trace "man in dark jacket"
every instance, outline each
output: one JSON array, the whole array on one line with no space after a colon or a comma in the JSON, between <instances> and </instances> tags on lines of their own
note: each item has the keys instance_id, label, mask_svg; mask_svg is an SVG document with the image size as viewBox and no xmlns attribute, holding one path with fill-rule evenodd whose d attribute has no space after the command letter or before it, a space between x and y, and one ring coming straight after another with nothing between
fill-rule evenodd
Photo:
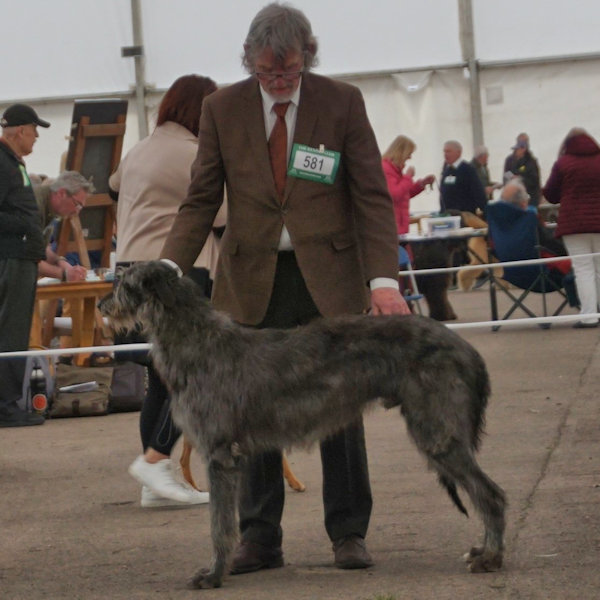
<instances>
[{"instance_id":1,"label":"man in dark jacket","mask_svg":"<svg viewBox=\"0 0 600 600\"><path fill-rule=\"evenodd\" d=\"M49 123L39 118L31 107L21 104L15 104L6 109L0 122L2 133L0 140L0 352L26 350L28 346L35 296L38 261L45 259L45 247L39 211L23 158L31 152L38 136L37 127L49 127ZM25 364L24 358L8 359L0 357L0 427L13 427L42 424L45 420L42 416L21 410L17 403L21 399Z\"/></svg>"},{"instance_id":2,"label":"man in dark jacket","mask_svg":"<svg viewBox=\"0 0 600 600\"><path fill-rule=\"evenodd\" d=\"M517 136L516 144L512 148L513 152L505 159L504 170L504 183L514 177L519 177L523 183L530 197L529 204L536 207L539 205L541 197L540 175L539 166L535 158L529 148L529 137L527 133L522 133Z\"/></svg>"},{"instance_id":3,"label":"man in dark jacket","mask_svg":"<svg viewBox=\"0 0 600 600\"><path fill-rule=\"evenodd\" d=\"M444 164L440 184L440 211L444 212L452 209L460 211L467 211L477 215L484 212L487 201L485 189L472 165L462 159L462 147L459 142L451 140L444 143Z\"/></svg>"}]
</instances>

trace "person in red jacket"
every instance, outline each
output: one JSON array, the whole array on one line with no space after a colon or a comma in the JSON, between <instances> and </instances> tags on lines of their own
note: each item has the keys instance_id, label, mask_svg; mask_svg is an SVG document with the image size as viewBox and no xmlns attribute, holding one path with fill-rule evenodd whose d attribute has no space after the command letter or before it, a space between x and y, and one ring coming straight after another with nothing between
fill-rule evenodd
<instances>
[{"instance_id":1,"label":"person in red jacket","mask_svg":"<svg viewBox=\"0 0 600 600\"><path fill-rule=\"evenodd\" d=\"M405 163L412 155L416 148L415 143L406 136L398 135L384 154L382 164L387 183L389 193L392 198L398 234L406 234L409 230L409 213L410 199L423 191L426 185L431 185L435 179L434 175L428 175L422 179L414 180L415 169L411 166L404 171Z\"/></svg>"},{"instance_id":2,"label":"person in red jacket","mask_svg":"<svg viewBox=\"0 0 600 600\"><path fill-rule=\"evenodd\" d=\"M561 237L572 260L581 307L580 313L583 318L573 326L579 328L598 327L598 317L588 316L598 312L598 303L600 299L600 256L586 257L577 255L600 253L600 147L594 138L582 128L573 128L569 132L561 146L558 160L554 163L550 176L543 189L543 193L549 203L560 204L555 237Z\"/></svg>"}]
</instances>

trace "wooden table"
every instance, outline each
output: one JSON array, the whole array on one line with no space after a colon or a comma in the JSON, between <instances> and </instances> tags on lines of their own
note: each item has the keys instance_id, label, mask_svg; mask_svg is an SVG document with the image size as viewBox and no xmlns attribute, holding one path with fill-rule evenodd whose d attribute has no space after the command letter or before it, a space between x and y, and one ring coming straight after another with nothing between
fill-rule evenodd
<instances>
[{"instance_id":1,"label":"wooden table","mask_svg":"<svg viewBox=\"0 0 600 600\"><path fill-rule=\"evenodd\" d=\"M43 337L44 327L53 327L53 316L50 314L45 324L40 311L39 302L45 300L56 300L60 299L69 300L71 308L72 328L72 347L85 347L92 346L94 341L94 332L96 321L96 306L98 299L111 292L113 288L113 281L99 280L95 281L54 283L46 285L38 285L36 293L36 300L31 333L31 344L41 346ZM82 365L89 358L89 354L77 354L74 359L75 364Z\"/></svg>"}]
</instances>

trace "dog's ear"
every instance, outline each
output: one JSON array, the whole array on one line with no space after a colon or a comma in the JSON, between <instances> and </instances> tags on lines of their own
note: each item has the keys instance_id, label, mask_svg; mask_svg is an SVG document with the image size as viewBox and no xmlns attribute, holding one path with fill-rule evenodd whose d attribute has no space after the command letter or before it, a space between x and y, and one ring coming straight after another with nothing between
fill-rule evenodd
<instances>
[{"instance_id":1,"label":"dog's ear","mask_svg":"<svg viewBox=\"0 0 600 600\"><path fill-rule=\"evenodd\" d=\"M155 291L159 299L164 306L172 309L175 305L175 294L172 287L172 283L169 283L167 280L163 279L158 281L156 286Z\"/></svg>"},{"instance_id":2,"label":"dog's ear","mask_svg":"<svg viewBox=\"0 0 600 600\"><path fill-rule=\"evenodd\" d=\"M177 274L171 268L167 271L161 269L153 272L152 276L147 281L148 288L155 293L159 300L165 307L174 308L176 299L175 297L174 286L178 278Z\"/></svg>"}]
</instances>

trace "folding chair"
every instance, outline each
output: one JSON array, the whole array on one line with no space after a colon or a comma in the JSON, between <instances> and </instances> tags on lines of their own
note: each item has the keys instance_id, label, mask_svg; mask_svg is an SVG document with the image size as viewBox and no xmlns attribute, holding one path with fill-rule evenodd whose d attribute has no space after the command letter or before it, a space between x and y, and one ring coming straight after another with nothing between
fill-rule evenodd
<instances>
[{"instance_id":1,"label":"folding chair","mask_svg":"<svg viewBox=\"0 0 600 600\"><path fill-rule=\"evenodd\" d=\"M414 302L417 309L418 314L423 315L422 310L420 305L420 301L424 296L420 294L417 285L416 278L412 272L405 276L401 276L401 289L405 300L410 303ZM408 251L403 246L399 245L399 271L412 271L413 269ZM410 285L405 284L407 279L408 279Z\"/></svg>"},{"instance_id":2,"label":"folding chair","mask_svg":"<svg viewBox=\"0 0 600 600\"><path fill-rule=\"evenodd\" d=\"M494 269L490 269L490 298L492 321L507 320L519 308L531 317L548 316L546 293L557 292L562 296L560 304L551 316L559 315L567 305L575 305L577 296L572 271L566 274L543 263L529 265L504 267L501 280L494 276ZM507 202L497 201L487 204L487 215L490 251L502 262L536 259L541 257L537 228L538 218L534 212L524 210ZM538 315L524 303L531 292L542 294L543 315ZM497 289L502 291L512 302L511 306L500 320L498 314ZM523 291L517 295L503 282L507 282ZM551 324L543 324L542 328L549 328ZM501 326L495 326L492 330L497 331Z\"/></svg>"}]
</instances>

